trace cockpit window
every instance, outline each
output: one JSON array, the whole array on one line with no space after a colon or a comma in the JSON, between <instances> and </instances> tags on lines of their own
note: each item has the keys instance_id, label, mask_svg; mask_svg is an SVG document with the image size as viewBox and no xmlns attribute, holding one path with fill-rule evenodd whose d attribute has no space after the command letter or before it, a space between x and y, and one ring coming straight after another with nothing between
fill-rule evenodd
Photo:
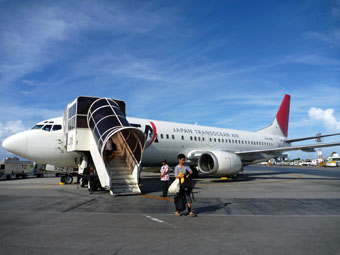
<instances>
[{"instance_id":1,"label":"cockpit window","mask_svg":"<svg viewBox=\"0 0 340 255\"><path fill-rule=\"evenodd\" d=\"M51 130L52 125L45 125L42 129L42 130L49 131Z\"/></svg>"},{"instance_id":2,"label":"cockpit window","mask_svg":"<svg viewBox=\"0 0 340 255\"><path fill-rule=\"evenodd\" d=\"M62 126L60 125L54 125L52 129L54 131L62 129Z\"/></svg>"},{"instance_id":3,"label":"cockpit window","mask_svg":"<svg viewBox=\"0 0 340 255\"><path fill-rule=\"evenodd\" d=\"M33 129L40 129L44 126L42 125L35 125L35 126L31 128Z\"/></svg>"}]
</instances>

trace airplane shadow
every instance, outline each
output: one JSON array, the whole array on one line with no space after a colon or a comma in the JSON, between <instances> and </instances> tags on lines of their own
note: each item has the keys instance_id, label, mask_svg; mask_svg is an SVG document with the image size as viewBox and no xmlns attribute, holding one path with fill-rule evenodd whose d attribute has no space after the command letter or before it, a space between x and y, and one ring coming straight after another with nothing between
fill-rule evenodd
<instances>
[{"instance_id":1,"label":"airplane shadow","mask_svg":"<svg viewBox=\"0 0 340 255\"><path fill-rule=\"evenodd\" d=\"M162 191L160 178L158 176L156 177L142 177L141 179L141 183L140 187L142 194L147 194L156 192L160 192L161 193ZM171 178L168 184L170 186L174 179L175 178Z\"/></svg>"},{"instance_id":2,"label":"airplane shadow","mask_svg":"<svg viewBox=\"0 0 340 255\"><path fill-rule=\"evenodd\" d=\"M340 178L336 177L329 176L325 177L311 177L301 176L302 173L296 172L280 172L272 171L274 172L254 173L247 173L239 174L238 178L234 179L230 178L226 180L220 179L216 179L216 177L206 177L203 179L199 179L198 181L199 183L203 183L207 181L213 183L222 183L243 182L249 182L257 180L340 180ZM289 174L295 174L300 176L279 176L282 175L286 175Z\"/></svg>"},{"instance_id":3,"label":"airplane shadow","mask_svg":"<svg viewBox=\"0 0 340 255\"><path fill-rule=\"evenodd\" d=\"M207 206L199 207L195 207L194 209L195 213L199 214L204 213L210 213L215 212L222 209L228 214L231 214L231 210L228 206L232 204L231 202L226 202L228 203L221 203Z\"/></svg>"},{"instance_id":4,"label":"airplane shadow","mask_svg":"<svg viewBox=\"0 0 340 255\"><path fill-rule=\"evenodd\" d=\"M194 185L194 190L199 190L203 188L195 184L220 183L234 183L251 182L261 180L266 180L270 181L271 180L275 181L296 180L340 180L340 178L336 177L326 176L328 177L311 177L301 176L299 172L297 171L286 172L284 171L280 172L276 171L270 171L272 172L252 173L243 173L239 174L238 178L234 179L230 178L226 180L214 177L203 177L205 178L199 177L193 179ZM161 186L161 182L158 176L150 176L144 177L142 176L140 188L143 194L148 194L157 192L161 193L162 191ZM174 178L172 177L169 182L169 186L174 180ZM287 174L295 174L298 176L287 176Z\"/></svg>"}]
</instances>

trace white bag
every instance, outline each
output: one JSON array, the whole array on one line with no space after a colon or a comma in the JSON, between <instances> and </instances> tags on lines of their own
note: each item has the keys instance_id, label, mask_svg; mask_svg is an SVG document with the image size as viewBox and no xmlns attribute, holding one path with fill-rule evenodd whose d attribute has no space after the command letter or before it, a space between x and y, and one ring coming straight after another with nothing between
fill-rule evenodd
<instances>
[{"instance_id":1,"label":"white bag","mask_svg":"<svg viewBox=\"0 0 340 255\"><path fill-rule=\"evenodd\" d=\"M168 189L168 193L173 194L175 194L179 192L180 190L180 186L179 179L175 179L169 187Z\"/></svg>"}]
</instances>

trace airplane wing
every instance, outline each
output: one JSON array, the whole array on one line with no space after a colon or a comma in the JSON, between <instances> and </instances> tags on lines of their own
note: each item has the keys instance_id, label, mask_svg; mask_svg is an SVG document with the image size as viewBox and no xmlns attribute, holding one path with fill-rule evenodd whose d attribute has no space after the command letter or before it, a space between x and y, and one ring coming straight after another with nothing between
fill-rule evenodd
<instances>
[{"instance_id":1,"label":"airplane wing","mask_svg":"<svg viewBox=\"0 0 340 255\"><path fill-rule=\"evenodd\" d=\"M340 135L340 133L336 133L332 134L322 135L317 136L319 135L314 136L301 138L291 139L287 139L286 142L289 143L301 141L307 140L320 138L332 136Z\"/></svg>"},{"instance_id":2,"label":"airplane wing","mask_svg":"<svg viewBox=\"0 0 340 255\"><path fill-rule=\"evenodd\" d=\"M324 143L307 145L289 146L285 147L281 147L266 149L256 150L242 151L238 151L234 153L240 156L246 154L259 154L263 153L268 154L272 154L279 153L287 151L301 150L307 152L313 152L315 148L329 147L336 146L340 146L340 142L335 142L331 143Z\"/></svg>"},{"instance_id":3,"label":"airplane wing","mask_svg":"<svg viewBox=\"0 0 340 255\"><path fill-rule=\"evenodd\" d=\"M266 154L273 155L273 156L283 152L288 151L301 150L307 152L314 152L315 147L316 148L329 147L336 146L340 146L340 142L334 142L332 143L324 143L305 145L279 147L267 149L250 150L244 151L227 151L233 153L234 153L242 158L250 158L248 157L254 158L252 157L257 158L256 154L257 155L261 157L261 156L257 154ZM196 150L188 153L188 159L191 160L195 161L204 153L208 151L204 150Z\"/></svg>"}]
</instances>

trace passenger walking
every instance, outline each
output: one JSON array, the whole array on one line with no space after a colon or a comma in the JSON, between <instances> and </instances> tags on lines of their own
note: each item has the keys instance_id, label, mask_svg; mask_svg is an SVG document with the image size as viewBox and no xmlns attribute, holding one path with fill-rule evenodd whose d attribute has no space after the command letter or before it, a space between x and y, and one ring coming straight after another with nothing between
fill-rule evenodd
<instances>
[{"instance_id":1,"label":"passenger walking","mask_svg":"<svg viewBox=\"0 0 340 255\"><path fill-rule=\"evenodd\" d=\"M192 201L191 197L192 193L192 176L193 172L189 166L185 163L185 155L183 154L179 154L178 157L178 165L176 166L174 171L176 179L180 179L180 192L176 194L175 199L175 205L176 209L175 214L177 216L182 216L181 211L185 210L185 203L186 203L188 210L188 215L194 217L197 215L192 211Z\"/></svg>"},{"instance_id":2,"label":"passenger walking","mask_svg":"<svg viewBox=\"0 0 340 255\"><path fill-rule=\"evenodd\" d=\"M105 145L104 154L104 158L105 164L107 167L110 163L113 158L114 160L115 154L115 152L117 149L115 142L114 144L111 137L106 143Z\"/></svg>"},{"instance_id":3,"label":"passenger walking","mask_svg":"<svg viewBox=\"0 0 340 255\"><path fill-rule=\"evenodd\" d=\"M169 166L167 165L167 161L164 159L162 162L162 166L160 170L161 185L163 194L162 195L163 197L167 197L168 186L169 180Z\"/></svg>"}]
</instances>

